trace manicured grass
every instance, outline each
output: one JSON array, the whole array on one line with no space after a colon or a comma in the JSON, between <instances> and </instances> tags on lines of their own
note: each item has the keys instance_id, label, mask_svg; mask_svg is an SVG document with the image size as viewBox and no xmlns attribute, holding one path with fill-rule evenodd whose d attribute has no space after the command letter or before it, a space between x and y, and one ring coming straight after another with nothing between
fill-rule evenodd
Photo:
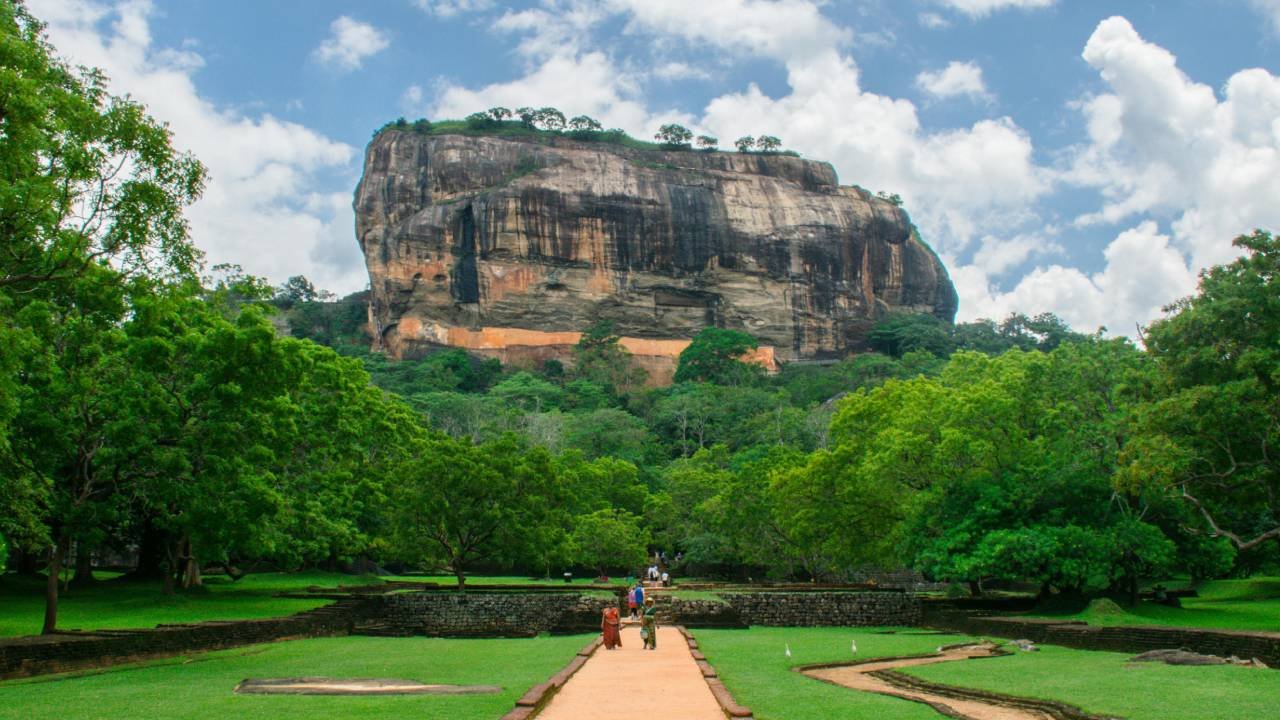
<instances>
[{"instance_id":1,"label":"manicured grass","mask_svg":"<svg viewBox=\"0 0 1280 720\"><path fill-rule=\"evenodd\" d=\"M927 680L1021 696L1052 699L1073 704L1095 714L1114 715L1131 720L1259 720L1276 717L1276 703L1280 695L1280 671L1226 666L1185 667L1150 663L1128 663L1129 654L1077 650L1045 645L1040 652L974 661L946 663L912 668L909 673Z\"/></svg>"},{"instance_id":2,"label":"manicured grass","mask_svg":"<svg viewBox=\"0 0 1280 720\"><path fill-rule=\"evenodd\" d=\"M1057 619L1082 620L1092 625L1158 625L1280 632L1280 577L1256 577L1242 580L1221 580L1204 583L1197 588L1200 597L1182 599L1182 608L1177 608L1146 602L1120 612L1101 613L1091 610L1071 615L1049 616Z\"/></svg>"},{"instance_id":3,"label":"manicured grass","mask_svg":"<svg viewBox=\"0 0 1280 720\"><path fill-rule=\"evenodd\" d=\"M511 708L520 695L564 666L589 639L589 635L524 639L465 640L417 638L325 638L269 644L106 670L83 676L46 677L0 682L0 718L80 720L131 718L181 719L238 718L273 720L341 718L436 718L493 720ZM366 697L233 695L233 689L242 679L301 676L408 679L431 683L500 685L504 692L495 695Z\"/></svg>"},{"instance_id":4,"label":"manicured grass","mask_svg":"<svg viewBox=\"0 0 1280 720\"><path fill-rule=\"evenodd\" d=\"M60 594L59 627L69 629L112 629L150 627L162 623L185 623L216 619L247 619L279 616L304 611L333 601L324 599L293 599L272 597L277 592L302 590L311 585L334 587L378 582L377 578L315 572L293 573L268 573L249 575L236 582L222 576L207 577L204 590L180 591L166 597L158 581L132 581L119 578L102 581L87 587L71 587ZM11 574L0 577L0 636L28 635L40 632L44 608L44 582L42 578L21 577Z\"/></svg>"},{"instance_id":5,"label":"manicured grass","mask_svg":"<svg viewBox=\"0 0 1280 720\"><path fill-rule=\"evenodd\" d=\"M857 692L811 679L791 670L795 666L854 659L849 645L856 639L859 659L931 653L940 645L967 641L965 636L928 634L906 629L897 634L878 634L868 628L776 628L754 627L747 630L698 630L694 633L702 649L738 702L751 708L759 720L937 720L940 716L927 706L891 697ZM788 659L784 652L788 645L792 654Z\"/></svg>"}]
</instances>

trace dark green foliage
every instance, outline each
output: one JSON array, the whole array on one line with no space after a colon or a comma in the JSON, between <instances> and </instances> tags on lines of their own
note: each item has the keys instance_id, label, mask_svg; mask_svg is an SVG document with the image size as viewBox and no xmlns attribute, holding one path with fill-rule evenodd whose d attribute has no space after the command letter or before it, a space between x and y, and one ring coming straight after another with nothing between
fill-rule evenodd
<instances>
[{"instance_id":1,"label":"dark green foliage","mask_svg":"<svg viewBox=\"0 0 1280 720\"><path fill-rule=\"evenodd\" d=\"M931 315L915 313L894 313L879 321L867 335L867 342L877 351L896 358L900 358L907 353L915 351L924 351L939 357L946 357L953 351L954 347L949 325Z\"/></svg>"},{"instance_id":2,"label":"dark green foliage","mask_svg":"<svg viewBox=\"0 0 1280 720\"><path fill-rule=\"evenodd\" d=\"M756 146L756 139L752 136L743 136L734 141L734 144L738 152L744 153L752 151Z\"/></svg>"},{"instance_id":3,"label":"dark green foliage","mask_svg":"<svg viewBox=\"0 0 1280 720\"><path fill-rule=\"evenodd\" d=\"M714 137L705 135L701 135L696 138L696 144L700 150L709 151L714 151L718 145L718 139Z\"/></svg>"},{"instance_id":4,"label":"dark green foliage","mask_svg":"<svg viewBox=\"0 0 1280 720\"><path fill-rule=\"evenodd\" d=\"M1138 437L1126 454L1127 465L1119 480L1120 488L1161 488L1188 504L1198 518L1197 526L1245 551L1280 538L1280 459L1274 449L1280 444L1280 239L1260 230L1234 240L1246 253L1240 260L1201 273L1199 293L1168 308L1169 315L1147 327L1145 338L1158 372L1152 399L1139 408L1136 419Z\"/></svg>"},{"instance_id":5,"label":"dark green foliage","mask_svg":"<svg viewBox=\"0 0 1280 720\"><path fill-rule=\"evenodd\" d=\"M742 362L742 357L759 346L758 340L744 332L714 327L708 327L701 331L680 354L675 378L675 382L707 382L726 385L740 385L754 383L763 373L763 368L758 364Z\"/></svg>"},{"instance_id":6,"label":"dark green foliage","mask_svg":"<svg viewBox=\"0 0 1280 720\"><path fill-rule=\"evenodd\" d=\"M575 518L572 539L576 561L596 570L598 575L605 576L612 569L630 574L643 564L647 555L648 535L642 528L640 516L623 511L611 509L603 509Z\"/></svg>"},{"instance_id":7,"label":"dark green foliage","mask_svg":"<svg viewBox=\"0 0 1280 720\"><path fill-rule=\"evenodd\" d=\"M756 140L756 146L759 151L763 153L770 153L780 151L782 143L780 139L774 136L766 135L761 135Z\"/></svg>"},{"instance_id":8,"label":"dark green foliage","mask_svg":"<svg viewBox=\"0 0 1280 720\"><path fill-rule=\"evenodd\" d=\"M663 125L655 135L655 140L658 140L665 148L674 149L684 149L688 147L693 138L693 133L682 125L672 123Z\"/></svg>"},{"instance_id":9,"label":"dark green foliage","mask_svg":"<svg viewBox=\"0 0 1280 720\"><path fill-rule=\"evenodd\" d=\"M552 528L566 524L564 489L555 480L551 457L542 449L522 447L512 436L480 446L438 435L425 441L394 470L390 511L392 553L425 569L444 569L454 575L462 588L467 571L478 562L507 563L539 554Z\"/></svg>"}]
</instances>

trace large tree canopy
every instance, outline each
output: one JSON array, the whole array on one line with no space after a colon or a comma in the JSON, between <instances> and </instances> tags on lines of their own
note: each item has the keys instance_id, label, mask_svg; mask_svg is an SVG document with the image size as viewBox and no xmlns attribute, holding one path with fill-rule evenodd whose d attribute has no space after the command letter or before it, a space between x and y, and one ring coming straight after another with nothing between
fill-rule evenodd
<instances>
[{"instance_id":1,"label":"large tree canopy","mask_svg":"<svg viewBox=\"0 0 1280 720\"><path fill-rule=\"evenodd\" d=\"M1128 464L1120 478L1122 485L1167 487L1193 507L1210 535L1226 538L1242 551L1280 537L1280 393L1280 239L1260 230L1234 241L1247 254L1232 263L1202 272L1198 294L1171 306L1169 316L1150 325L1144 339L1159 369L1154 399L1141 407L1136 419L1139 434L1127 454Z\"/></svg>"}]
</instances>

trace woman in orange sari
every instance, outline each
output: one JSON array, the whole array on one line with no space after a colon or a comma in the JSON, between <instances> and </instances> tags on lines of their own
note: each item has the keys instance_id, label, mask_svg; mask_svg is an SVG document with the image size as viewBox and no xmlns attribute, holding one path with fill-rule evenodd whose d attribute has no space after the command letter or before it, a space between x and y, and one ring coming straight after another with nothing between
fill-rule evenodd
<instances>
[{"instance_id":1,"label":"woman in orange sari","mask_svg":"<svg viewBox=\"0 0 1280 720\"><path fill-rule=\"evenodd\" d=\"M610 606L604 609L602 615L602 625L603 641L605 648L611 650L622 645L619 629L619 611L617 607Z\"/></svg>"}]
</instances>

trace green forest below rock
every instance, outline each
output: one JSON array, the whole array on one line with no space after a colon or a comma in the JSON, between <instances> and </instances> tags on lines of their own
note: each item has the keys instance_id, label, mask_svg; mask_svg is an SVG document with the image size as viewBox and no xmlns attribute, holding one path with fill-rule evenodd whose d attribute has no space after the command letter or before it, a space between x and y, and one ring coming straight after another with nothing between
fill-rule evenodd
<instances>
[{"instance_id":1,"label":"green forest below rock","mask_svg":"<svg viewBox=\"0 0 1280 720\"><path fill-rule=\"evenodd\" d=\"M45 632L54 630L63 569L91 582L91 553L138 549L135 573L170 588L199 586L202 573L365 565L450 572L461 582L471 570L628 572L654 548L682 557L677 572L742 577L841 579L866 568L908 566L958 587L1001 581L1072 595L1107 592L1132 597L1142 579L1175 573L1205 578L1275 569L1280 560L1280 290L1280 240L1262 231L1237 239L1242 258L1203 273L1200 290L1144 330L1143 344L1073 332L1052 315L950 326L923 316L886 316L868 336L873 351L830 365L791 364L772 377L737 359L755 340L737 331L709 328L682 354L675 386L648 390L607 325L586 332L571 362L517 370L451 350L397 363L367 351L360 295L329 302L301 277L276 288L225 265L205 272L182 212L203 190L204 166L172 148L169 132L133 101L108 94L103 76L60 62L22 6L4 4L0 12L6 58L0 86L6 101L0 170L0 543L16 572L47 572Z\"/></svg>"}]
</instances>

